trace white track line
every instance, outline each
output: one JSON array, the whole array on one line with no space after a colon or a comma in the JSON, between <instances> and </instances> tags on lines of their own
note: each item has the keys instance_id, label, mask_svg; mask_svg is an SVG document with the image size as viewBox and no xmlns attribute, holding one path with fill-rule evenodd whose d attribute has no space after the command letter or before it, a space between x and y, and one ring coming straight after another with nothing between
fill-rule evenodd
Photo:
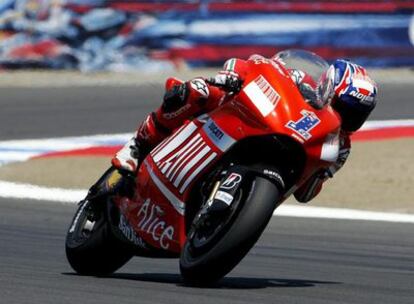
<instances>
[{"instance_id":1,"label":"white track line","mask_svg":"<svg viewBox=\"0 0 414 304\"><path fill-rule=\"evenodd\" d=\"M366 121L363 125L360 130L364 131L365 130L371 130L388 128L401 127L414 127L414 119L401 119L397 120L378 120Z\"/></svg>"},{"instance_id":2,"label":"white track line","mask_svg":"<svg viewBox=\"0 0 414 304\"><path fill-rule=\"evenodd\" d=\"M295 206L289 205L281 205L273 214L279 216L309 218L320 218L335 219L358 220L392 222L407 223L414 223L414 215L410 214L405 214L378 212L336 208L329 208L317 207L306 205ZM37 200L54 201L64 203L76 203L85 197L87 190L76 189L72 189L51 188L36 186L28 184L20 184L4 181L0 181L0 197L9 198L22 199Z\"/></svg>"},{"instance_id":3,"label":"white track line","mask_svg":"<svg viewBox=\"0 0 414 304\"><path fill-rule=\"evenodd\" d=\"M282 216L295 217L315 218L336 219L354 220L377 221L408 223L414 223L414 215L412 214L389 213L385 212L367 211L351 209L337 208L320 207L305 205L306 206L282 205L274 212L274 215Z\"/></svg>"},{"instance_id":4,"label":"white track line","mask_svg":"<svg viewBox=\"0 0 414 304\"><path fill-rule=\"evenodd\" d=\"M8 198L25 199L40 200L53 201L65 203L76 203L85 197L87 190L75 189L77 190L71 189L52 188L37 186L29 184L21 184L10 182L0 181L0 197Z\"/></svg>"}]
</instances>

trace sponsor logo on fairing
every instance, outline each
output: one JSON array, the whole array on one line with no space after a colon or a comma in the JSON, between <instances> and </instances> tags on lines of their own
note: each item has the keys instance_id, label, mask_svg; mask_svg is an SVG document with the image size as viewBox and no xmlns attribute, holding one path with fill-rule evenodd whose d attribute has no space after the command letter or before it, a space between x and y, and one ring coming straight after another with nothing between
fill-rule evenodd
<instances>
[{"instance_id":1,"label":"sponsor logo on fairing","mask_svg":"<svg viewBox=\"0 0 414 304\"><path fill-rule=\"evenodd\" d=\"M218 155L206 144L200 134L198 134L189 141L171 155L157 162L158 167L162 173L176 188L180 188L181 194L185 189L188 184L187 181L192 180L192 173L202 169L213 159Z\"/></svg>"},{"instance_id":2,"label":"sponsor logo on fairing","mask_svg":"<svg viewBox=\"0 0 414 304\"><path fill-rule=\"evenodd\" d=\"M212 119L209 119L203 128L204 131L212 142L218 148L223 152L227 150L235 141L232 137L228 135L219 127L217 125Z\"/></svg>"},{"instance_id":3,"label":"sponsor logo on fairing","mask_svg":"<svg viewBox=\"0 0 414 304\"><path fill-rule=\"evenodd\" d=\"M207 128L210 130L210 134L212 134L219 140L223 138L224 134L217 126L214 122L210 122L212 123L209 123Z\"/></svg>"},{"instance_id":4,"label":"sponsor logo on fairing","mask_svg":"<svg viewBox=\"0 0 414 304\"><path fill-rule=\"evenodd\" d=\"M235 173L231 173L224 182L220 185L220 189L232 189L242 181L242 176L239 174Z\"/></svg>"},{"instance_id":5,"label":"sponsor logo on fairing","mask_svg":"<svg viewBox=\"0 0 414 304\"><path fill-rule=\"evenodd\" d=\"M194 123L190 123L187 127L178 132L167 142L163 146L152 153L153 159L163 175L178 189L180 193L183 193L188 186L201 170L202 170L218 155L212 149L204 140L200 134L196 134L192 137L191 137L196 130L196 127Z\"/></svg>"},{"instance_id":6,"label":"sponsor logo on fairing","mask_svg":"<svg viewBox=\"0 0 414 304\"><path fill-rule=\"evenodd\" d=\"M301 112L302 116L299 120L295 121L290 121L284 126L292 130L299 135L305 140L309 140L312 136L309 132L314 128L320 123L320 119L317 117L315 113L306 110L302 110Z\"/></svg>"},{"instance_id":7,"label":"sponsor logo on fairing","mask_svg":"<svg viewBox=\"0 0 414 304\"><path fill-rule=\"evenodd\" d=\"M164 211L159 206L152 203L150 199L146 199L137 214L138 222L137 228L151 236L153 240L159 243L160 247L164 249L168 249L170 244L169 244L173 239L175 230L173 226L166 223L162 218L164 215Z\"/></svg>"},{"instance_id":8,"label":"sponsor logo on fairing","mask_svg":"<svg viewBox=\"0 0 414 304\"><path fill-rule=\"evenodd\" d=\"M248 84L243 90L245 94L249 97L252 102L263 116L269 115L276 107L280 99L280 95L276 91L262 75L259 75L256 79Z\"/></svg>"},{"instance_id":9,"label":"sponsor logo on fairing","mask_svg":"<svg viewBox=\"0 0 414 304\"><path fill-rule=\"evenodd\" d=\"M264 57L260 55L254 55L250 57L249 60L253 60L254 64L258 65L263 64L271 64L272 61L271 60Z\"/></svg>"},{"instance_id":10,"label":"sponsor logo on fairing","mask_svg":"<svg viewBox=\"0 0 414 304\"><path fill-rule=\"evenodd\" d=\"M118 227L125 237L134 244L142 248L147 248L145 242L139 237L136 234L125 218L124 215L121 215Z\"/></svg>"},{"instance_id":11,"label":"sponsor logo on fairing","mask_svg":"<svg viewBox=\"0 0 414 304\"><path fill-rule=\"evenodd\" d=\"M217 191L217 192L214 197L214 199L220 200L224 202L225 204L230 205L233 200L233 196L230 194L226 192L222 191Z\"/></svg>"},{"instance_id":12,"label":"sponsor logo on fairing","mask_svg":"<svg viewBox=\"0 0 414 304\"><path fill-rule=\"evenodd\" d=\"M271 64L274 68L278 70L279 73L286 76L287 75L285 71L279 66L282 65L286 65L280 60L275 58L269 59L264 57L260 55L252 55L249 59L249 60L253 60L254 63L258 65L261 64Z\"/></svg>"}]
</instances>

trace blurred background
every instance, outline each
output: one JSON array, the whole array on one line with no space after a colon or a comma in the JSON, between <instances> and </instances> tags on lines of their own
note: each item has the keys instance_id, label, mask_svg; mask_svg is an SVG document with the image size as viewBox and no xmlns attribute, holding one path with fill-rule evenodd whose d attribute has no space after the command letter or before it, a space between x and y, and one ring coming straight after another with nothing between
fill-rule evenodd
<instances>
[{"instance_id":1,"label":"blurred background","mask_svg":"<svg viewBox=\"0 0 414 304\"><path fill-rule=\"evenodd\" d=\"M179 1L97 0L0 0L0 303L62 303L216 303L297 303L414 304L414 241L412 224L335 219L344 215L357 219L356 213L372 220L372 213L363 211L386 212L387 220L414 222L414 47L414 0L283 0L183 0ZM183 285L176 260L134 259L113 276L102 278L75 275L66 261L64 250L64 238L78 201L110 165L110 158L132 135L138 124L161 104L165 78L174 76L187 80L197 76L213 77L228 58L237 57L244 59L255 53L268 57L288 47L312 50L330 62L339 57L347 58L366 67L379 88L378 102L366 125L352 137L352 152L345 166L325 184L320 195L306 205L300 205L292 198L279 209L260 241L242 263L216 288L195 289ZM305 218L314 212L320 217L320 209L313 206L329 207L330 219ZM302 218L280 216L283 207L301 212ZM349 213L332 207L358 209Z\"/></svg>"},{"instance_id":2,"label":"blurred background","mask_svg":"<svg viewBox=\"0 0 414 304\"><path fill-rule=\"evenodd\" d=\"M199 1L185 0L178 1L98 0L1 0L0 5L0 65L6 69L42 68L47 69L73 69L86 72L95 71L155 71L186 67L207 67L220 65L229 57L245 58L255 52L268 57L285 48L302 48L314 51L329 60L343 56L367 67L405 67L414 65L414 20L412 16L414 1L394 0L363 1L349 0L344 1L310 0L277 1L251 0L203 0Z\"/></svg>"}]
</instances>

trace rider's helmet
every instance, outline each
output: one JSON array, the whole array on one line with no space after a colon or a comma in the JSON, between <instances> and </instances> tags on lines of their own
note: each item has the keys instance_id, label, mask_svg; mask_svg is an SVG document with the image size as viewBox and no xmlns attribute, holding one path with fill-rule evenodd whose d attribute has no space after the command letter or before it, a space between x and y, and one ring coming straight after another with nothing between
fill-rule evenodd
<instances>
[{"instance_id":1,"label":"rider's helmet","mask_svg":"<svg viewBox=\"0 0 414 304\"><path fill-rule=\"evenodd\" d=\"M342 59L337 59L332 66L335 70L335 77L334 81L335 87L335 95L331 104L334 109L338 112L342 119L342 129L346 131L353 132L360 128L376 105L376 101L377 87L375 83L368 75L365 69L358 65Z\"/></svg>"},{"instance_id":2,"label":"rider's helmet","mask_svg":"<svg viewBox=\"0 0 414 304\"><path fill-rule=\"evenodd\" d=\"M314 53L302 50L287 50L278 53L272 58L285 66L289 72L294 82L305 100L316 109L320 109L329 104L332 106L341 117L342 121L342 129L349 132L353 132L360 128L376 105L376 101L377 87L375 83L367 74L366 70L362 67L358 65L342 59L337 60L330 66L325 60Z\"/></svg>"}]
</instances>

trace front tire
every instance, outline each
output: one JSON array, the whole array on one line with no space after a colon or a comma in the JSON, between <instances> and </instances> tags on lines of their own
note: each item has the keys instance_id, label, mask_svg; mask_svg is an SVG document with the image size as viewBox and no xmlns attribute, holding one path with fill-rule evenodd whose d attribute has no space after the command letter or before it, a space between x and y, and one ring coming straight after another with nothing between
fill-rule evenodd
<instances>
[{"instance_id":1,"label":"front tire","mask_svg":"<svg viewBox=\"0 0 414 304\"><path fill-rule=\"evenodd\" d=\"M182 251L180 259L180 268L181 274L185 282L197 285L207 285L213 283L223 277L235 267L255 244L264 230L271 218L274 210L281 201L281 193L275 184L264 178L256 176L243 187L244 191L233 215L233 219L229 221L220 238L211 246L206 246L206 250L200 254L194 247L192 237L195 235L191 231Z\"/></svg>"},{"instance_id":2,"label":"front tire","mask_svg":"<svg viewBox=\"0 0 414 304\"><path fill-rule=\"evenodd\" d=\"M116 238L112 232L106 216L106 203L101 201L97 202L92 202L88 200L84 200L80 204L71 224L66 237L66 253L67 259L72 268L79 274L84 275L94 275L99 276L111 274L125 264L133 255L126 245Z\"/></svg>"}]
</instances>

